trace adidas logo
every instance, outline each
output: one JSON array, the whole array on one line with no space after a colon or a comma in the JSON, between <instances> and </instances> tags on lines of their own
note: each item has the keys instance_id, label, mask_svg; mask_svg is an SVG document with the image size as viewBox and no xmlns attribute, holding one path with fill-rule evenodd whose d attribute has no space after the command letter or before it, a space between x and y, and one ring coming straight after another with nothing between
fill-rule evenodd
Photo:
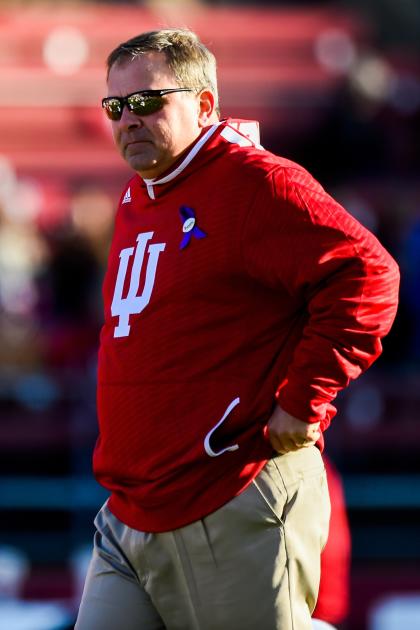
<instances>
[{"instance_id":1,"label":"adidas logo","mask_svg":"<svg viewBox=\"0 0 420 630\"><path fill-rule=\"evenodd\" d=\"M122 205L123 204L131 202L131 192L130 187L129 187L126 192L122 201Z\"/></svg>"}]
</instances>

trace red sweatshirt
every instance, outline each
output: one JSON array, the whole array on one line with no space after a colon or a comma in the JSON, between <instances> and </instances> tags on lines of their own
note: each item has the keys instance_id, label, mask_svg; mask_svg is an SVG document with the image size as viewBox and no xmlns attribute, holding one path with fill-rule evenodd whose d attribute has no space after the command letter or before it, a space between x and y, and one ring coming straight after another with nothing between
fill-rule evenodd
<instances>
[{"instance_id":1,"label":"red sweatshirt","mask_svg":"<svg viewBox=\"0 0 420 630\"><path fill-rule=\"evenodd\" d=\"M112 492L108 507L121 521L134 528L147 531L169 531L207 515L241 492L260 471L273 452L263 430L276 402L294 416L308 422L320 421L324 431L336 411L331 402L341 388L367 368L381 352L380 338L389 331L397 307L398 267L378 241L325 192L303 167L267 152L236 130L228 121L208 128L173 170L154 182L134 175L121 197L104 285L105 321L101 335L98 376L98 409L100 433L94 456L94 470L98 481Z\"/></svg>"}]
</instances>

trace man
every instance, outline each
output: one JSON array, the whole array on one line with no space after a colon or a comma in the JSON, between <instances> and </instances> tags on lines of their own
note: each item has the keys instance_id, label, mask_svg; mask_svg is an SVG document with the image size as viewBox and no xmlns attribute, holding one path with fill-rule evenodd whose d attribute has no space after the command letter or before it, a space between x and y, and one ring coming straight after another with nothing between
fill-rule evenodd
<instances>
[{"instance_id":1,"label":"man","mask_svg":"<svg viewBox=\"0 0 420 630\"><path fill-rule=\"evenodd\" d=\"M339 390L368 367L381 351L380 340L390 329L397 302L397 266L378 241L340 207L302 167L269 153L251 139L253 123L219 120L215 59L191 31L167 30L143 34L117 47L108 58L108 96L102 101L121 155L136 173L122 192L104 285L105 318L99 354L98 387L99 438L94 455L95 476L112 494L96 519L95 547L76 626L77 630L198 630L308 630L318 591L320 555L328 534L329 502L322 459L323 433L336 411L331 403Z\"/></svg>"}]
</instances>

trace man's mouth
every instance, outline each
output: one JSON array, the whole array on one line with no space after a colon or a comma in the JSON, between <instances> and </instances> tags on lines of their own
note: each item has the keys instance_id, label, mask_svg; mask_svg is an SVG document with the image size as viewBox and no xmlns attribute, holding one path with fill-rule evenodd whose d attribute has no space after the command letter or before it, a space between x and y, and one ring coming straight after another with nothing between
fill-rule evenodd
<instances>
[{"instance_id":1,"label":"man's mouth","mask_svg":"<svg viewBox=\"0 0 420 630\"><path fill-rule=\"evenodd\" d=\"M145 139L141 139L143 140L138 139L140 140L135 140L127 142L125 146L127 147L130 146L139 144L143 144L147 142L149 142Z\"/></svg>"},{"instance_id":2,"label":"man's mouth","mask_svg":"<svg viewBox=\"0 0 420 630\"><path fill-rule=\"evenodd\" d=\"M146 144L150 144L150 141L145 139L141 139L137 140L133 140L128 142L124 145L124 151L134 151L137 149L139 149Z\"/></svg>"}]
</instances>

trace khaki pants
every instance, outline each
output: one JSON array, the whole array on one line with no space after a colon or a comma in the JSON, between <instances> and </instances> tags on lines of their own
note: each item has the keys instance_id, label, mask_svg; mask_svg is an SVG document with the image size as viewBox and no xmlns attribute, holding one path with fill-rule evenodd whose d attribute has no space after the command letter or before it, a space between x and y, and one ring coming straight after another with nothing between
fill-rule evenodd
<instances>
[{"instance_id":1,"label":"khaki pants","mask_svg":"<svg viewBox=\"0 0 420 630\"><path fill-rule=\"evenodd\" d=\"M322 457L316 447L310 447L273 458L245 491L205 518L176 530L163 533L144 533L127 527L112 515L105 504L96 519L95 546L75 630L311 630L311 614L316 602L320 573L320 554L327 537L330 505Z\"/></svg>"}]
</instances>

